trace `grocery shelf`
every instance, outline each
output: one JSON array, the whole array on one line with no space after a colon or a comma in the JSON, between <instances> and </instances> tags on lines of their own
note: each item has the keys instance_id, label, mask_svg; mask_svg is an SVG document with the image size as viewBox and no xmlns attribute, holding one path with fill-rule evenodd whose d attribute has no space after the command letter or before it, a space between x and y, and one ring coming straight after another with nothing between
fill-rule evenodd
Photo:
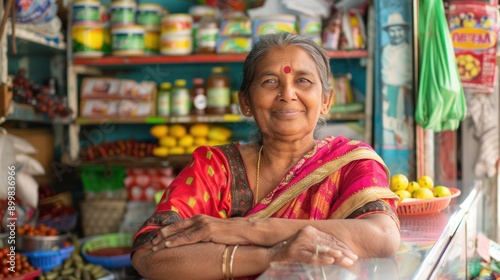
<instances>
[{"instance_id":1,"label":"grocery shelf","mask_svg":"<svg viewBox=\"0 0 500 280\"><path fill-rule=\"evenodd\" d=\"M66 55L66 43L62 40L58 42L49 41L41 35L31 31L19 28L15 28L15 32L17 55L50 54L57 54ZM10 51L12 42L11 39L12 30L9 22L6 26L7 35L9 43L8 48Z\"/></svg>"},{"instance_id":2,"label":"grocery shelf","mask_svg":"<svg viewBox=\"0 0 500 280\"><path fill-rule=\"evenodd\" d=\"M128 124L160 124L177 123L181 124L196 123L228 123L253 121L253 118L249 118L242 115L232 114L226 114L224 115L211 115L197 116L193 115L187 116L181 116L159 117L155 116L149 117L102 117L98 118L84 117L80 117L76 119L76 123L83 125L91 125L103 123ZM356 120L364 120L366 114L362 113L333 113L328 116L329 120L345 121Z\"/></svg>"},{"instance_id":3,"label":"grocery shelf","mask_svg":"<svg viewBox=\"0 0 500 280\"><path fill-rule=\"evenodd\" d=\"M32 105L13 102L13 109L14 107L13 113L6 116L6 121L21 121L41 123L54 124L69 124L73 121L69 118L64 118L50 119L47 115L36 112L34 107Z\"/></svg>"},{"instance_id":4,"label":"grocery shelf","mask_svg":"<svg viewBox=\"0 0 500 280\"><path fill-rule=\"evenodd\" d=\"M191 63L202 63L243 62L245 59L247 54L191 54L193 55L181 56L168 56L164 55L140 56L133 57L133 56L124 57L116 56L106 56L99 58L87 58L77 57L73 58L73 64L76 65L104 66L112 66L117 65L122 66L125 64L133 65L152 64L168 64ZM347 51L328 51L328 55L333 59L367 58L368 54L367 50L349 50Z\"/></svg>"},{"instance_id":5,"label":"grocery shelf","mask_svg":"<svg viewBox=\"0 0 500 280\"><path fill-rule=\"evenodd\" d=\"M82 125L88 125L97 124L105 122L116 123L128 124L141 123L153 124L172 123L207 123L230 122L242 122L252 120L252 118L248 118L242 115L232 114L227 114L223 115L209 115L197 116L193 115L187 116L178 116L160 117L156 116L148 117L103 117L97 118L85 117L81 117L77 118L76 122Z\"/></svg>"},{"instance_id":6,"label":"grocery shelf","mask_svg":"<svg viewBox=\"0 0 500 280\"><path fill-rule=\"evenodd\" d=\"M165 157L131 157L127 156L115 157L102 158L96 159L92 161L87 161L81 162L80 166L99 165L119 166L128 167L139 167L143 168L148 167L154 167L177 166L189 163L192 157L191 154L184 154L182 155L172 155Z\"/></svg>"}]
</instances>

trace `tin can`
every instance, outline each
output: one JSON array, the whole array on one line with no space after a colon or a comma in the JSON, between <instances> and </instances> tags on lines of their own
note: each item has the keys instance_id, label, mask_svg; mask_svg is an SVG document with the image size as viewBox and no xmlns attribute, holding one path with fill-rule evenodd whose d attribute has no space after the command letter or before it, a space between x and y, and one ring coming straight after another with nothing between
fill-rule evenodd
<instances>
[{"instance_id":1,"label":"tin can","mask_svg":"<svg viewBox=\"0 0 500 280\"><path fill-rule=\"evenodd\" d=\"M144 36L145 32L143 27L135 25L133 26L113 27L111 31L112 39L112 47L113 49L112 54L118 56L139 56L144 55Z\"/></svg>"},{"instance_id":2,"label":"tin can","mask_svg":"<svg viewBox=\"0 0 500 280\"><path fill-rule=\"evenodd\" d=\"M104 55L103 48L104 39L103 36L103 28L101 24L82 24L78 25L72 25L72 33L73 55L76 57L88 57L92 58L97 57L101 57Z\"/></svg>"},{"instance_id":3,"label":"tin can","mask_svg":"<svg viewBox=\"0 0 500 280\"><path fill-rule=\"evenodd\" d=\"M72 18L73 24L97 24L101 22L100 13L100 2L95 0L82 0L74 3L72 9Z\"/></svg>"}]
</instances>

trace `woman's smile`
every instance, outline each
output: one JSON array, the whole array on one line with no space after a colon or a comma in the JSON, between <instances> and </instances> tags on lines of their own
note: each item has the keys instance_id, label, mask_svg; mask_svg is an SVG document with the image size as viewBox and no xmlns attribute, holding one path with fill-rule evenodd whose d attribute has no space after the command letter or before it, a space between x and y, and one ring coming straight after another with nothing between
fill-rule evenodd
<instances>
[{"instance_id":1,"label":"woman's smile","mask_svg":"<svg viewBox=\"0 0 500 280\"><path fill-rule=\"evenodd\" d=\"M280 119L291 119L295 118L304 112L303 110L293 109L282 109L278 110L272 110L271 113L274 116Z\"/></svg>"}]
</instances>

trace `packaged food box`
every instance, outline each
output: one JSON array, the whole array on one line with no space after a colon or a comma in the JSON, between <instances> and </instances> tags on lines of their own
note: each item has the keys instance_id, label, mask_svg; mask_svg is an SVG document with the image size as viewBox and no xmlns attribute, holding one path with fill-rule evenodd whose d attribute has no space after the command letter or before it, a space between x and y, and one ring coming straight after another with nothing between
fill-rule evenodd
<instances>
[{"instance_id":1,"label":"packaged food box","mask_svg":"<svg viewBox=\"0 0 500 280\"><path fill-rule=\"evenodd\" d=\"M82 82L81 93L81 98L88 98L109 97L113 97L118 96L121 86L119 79L111 78L84 78Z\"/></svg>"},{"instance_id":2,"label":"packaged food box","mask_svg":"<svg viewBox=\"0 0 500 280\"><path fill-rule=\"evenodd\" d=\"M123 98L127 98L149 100L155 98L155 93L157 89L157 85L155 82L147 81L138 82L134 80L121 80L121 85L119 97Z\"/></svg>"},{"instance_id":3,"label":"packaged food box","mask_svg":"<svg viewBox=\"0 0 500 280\"><path fill-rule=\"evenodd\" d=\"M217 39L216 52L219 53L245 53L250 51L252 44L252 38L250 37L218 37Z\"/></svg>"},{"instance_id":4,"label":"packaged food box","mask_svg":"<svg viewBox=\"0 0 500 280\"><path fill-rule=\"evenodd\" d=\"M252 34L252 22L249 18L243 17L239 17L235 18L230 18L222 20L221 23L219 36L251 36Z\"/></svg>"},{"instance_id":5,"label":"packaged food box","mask_svg":"<svg viewBox=\"0 0 500 280\"><path fill-rule=\"evenodd\" d=\"M134 100L124 99L119 101L117 112L117 117L135 117L152 116L156 115L155 105L155 101L148 101Z\"/></svg>"},{"instance_id":6,"label":"packaged food box","mask_svg":"<svg viewBox=\"0 0 500 280\"><path fill-rule=\"evenodd\" d=\"M118 112L119 100L92 99L83 99L80 104L81 104L80 109L80 115L83 117L105 117L116 116Z\"/></svg>"}]
</instances>

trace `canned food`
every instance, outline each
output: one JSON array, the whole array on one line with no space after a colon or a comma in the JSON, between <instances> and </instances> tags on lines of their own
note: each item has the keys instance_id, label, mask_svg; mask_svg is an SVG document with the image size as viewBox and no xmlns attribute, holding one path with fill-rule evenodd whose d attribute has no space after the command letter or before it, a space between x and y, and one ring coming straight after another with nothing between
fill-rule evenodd
<instances>
[{"instance_id":1,"label":"canned food","mask_svg":"<svg viewBox=\"0 0 500 280\"><path fill-rule=\"evenodd\" d=\"M156 30L146 30L145 33L144 38L145 52L148 54L158 54L160 49L160 30L158 29Z\"/></svg>"},{"instance_id":2,"label":"canned food","mask_svg":"<svg viewBox=\"0 0 500 280\"><path fill-rule=\"evenodd\" d=\"M137 21L139 25L142 25L148 27L159 28L161 23L162 15L166 14L166 10L160 5L156 4L140 4L138 6Z\"/></svg>"},{"instance_id":3,"label":"canned food","mask_svg":"<svg viewBox=\"0 0 500 280\"><path fill-rule=\"evenodd\" d=\"M101 24L88 24L84 25L72 25L72 33L73 55L76 57L100 57L104 55L103 48L103 28Z\"/></svg>"},{"instance_id":4,"label":"canned food","mask_svg":"<svg viewBox=\"0 0 500 280\"><path fill-rule=\"evenodd\" d=\"M100 2L95 0L81 0L83 1L78 1L73 4L72 11L73 13L72 18L73 24L96 24L100 23L101 18L100 17Z\"/></svg>"},{"instance_id":5,"label":"canned food","mask_svg":"<svg viewBox=\"0 0 500 280\"><path fill-rule=\"evenodd\" d=\"M191 34L186 35L184 34L163 34L161 37L160 50L161 54L170 55L188 55L192 53L192 38Z\"/></svg>"},{"instance_id":6,"label":"canned food","mask_svg":"<svg viewBox=\"0 0 500 280\"><path fill-rule=\"evenodd\" d=\"M171 14L163 16L161 23L161 29L162 35L165 34L190 35L191 37L193 19L191 15L187 14Z\"/></svg>"},{"instance_id":7,"label":"canned food","mask_svg":"<svg viewBox=\"0 0 500 280\"><path fill-rule=\"evenodd\" d=\"M135 24L136 16L137 5L135 1L112 1L110 10L111 12L111 16L110 21L112 26L116 26L133 25Z\"/></svg>"},{"instance_id":8,"label":"canned food","mask_svg":"<svg viewBox=\"0 0 500 280\"><path fill-rule=\"evenodd\" d=\"M111 31L112 39L112 54L118 56L139 56L144 55L144 37L145 33L144 28L140 26L135 25L133 26L113 27Z\"/></svg>"}]
</instances>

